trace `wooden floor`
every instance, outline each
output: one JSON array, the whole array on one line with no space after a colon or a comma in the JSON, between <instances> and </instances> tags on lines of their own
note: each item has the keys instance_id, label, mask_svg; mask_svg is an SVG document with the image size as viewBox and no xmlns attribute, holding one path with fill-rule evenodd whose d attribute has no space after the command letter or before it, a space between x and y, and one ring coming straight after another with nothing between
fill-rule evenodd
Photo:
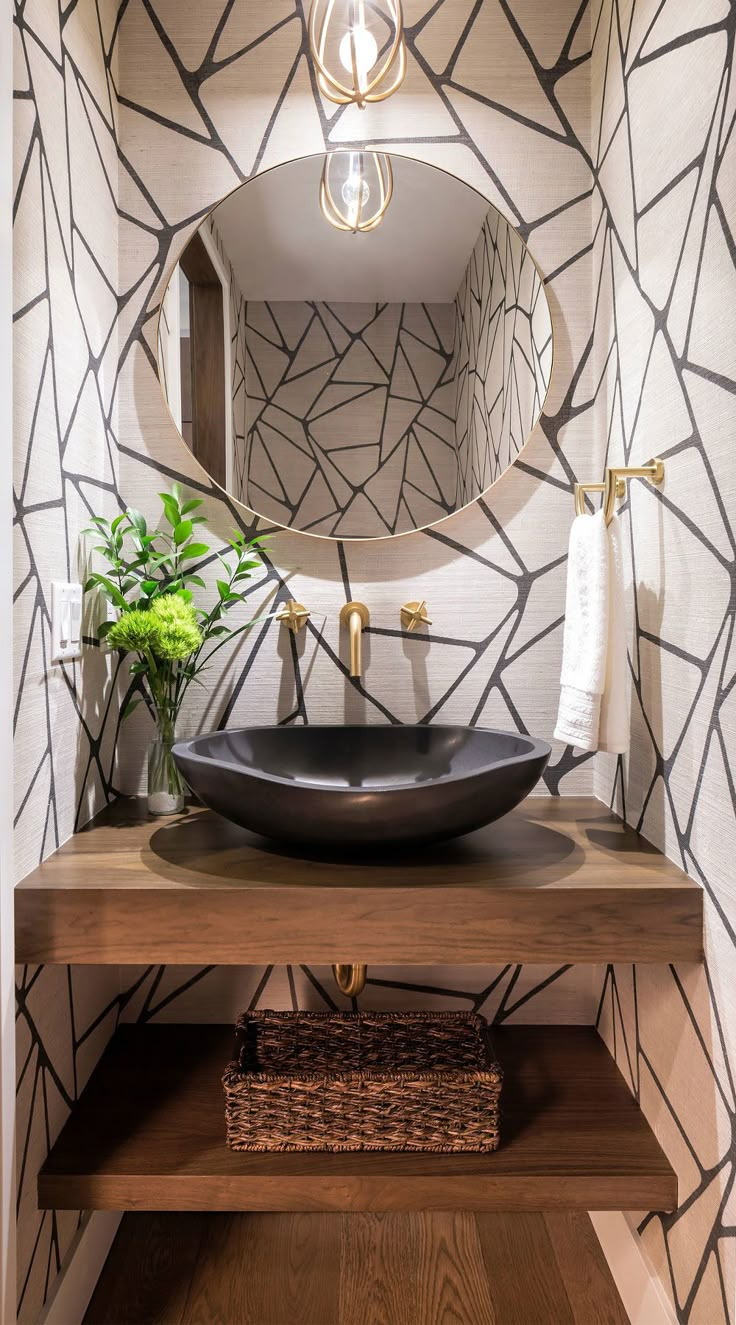
<instances>
[{"instance_id":1,"label":"wooden floor","mask_svg":"<svg viewBox=\"0 0 736 1325\"><path fill-rule=\"evenodd\" d=\"M574 1212L545 1215L441 1213L417 1214L126 1214L85 1318L85 1325L627 1325L627 1318L587 1214Z\"/></svg>"}]
</instances>

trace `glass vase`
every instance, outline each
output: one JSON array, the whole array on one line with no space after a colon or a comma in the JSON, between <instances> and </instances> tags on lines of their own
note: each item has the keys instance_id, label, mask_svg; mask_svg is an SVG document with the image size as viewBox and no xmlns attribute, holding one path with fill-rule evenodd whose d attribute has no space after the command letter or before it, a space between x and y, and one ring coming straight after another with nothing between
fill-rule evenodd
<instances>
[{"instance_id":1,"label":"glass vase","mask_svg":"<svg viewBox=\"0 0 736 1325\"><path fill-rule=\"evenodd\" d=\"M184 809L186 785L173 757L172 750L176 740L174 720L165 715L159 718L158 738L150 743L148 757L148 813L154 816L165 816L179 813Z\"/></svg>"}]
</instances>

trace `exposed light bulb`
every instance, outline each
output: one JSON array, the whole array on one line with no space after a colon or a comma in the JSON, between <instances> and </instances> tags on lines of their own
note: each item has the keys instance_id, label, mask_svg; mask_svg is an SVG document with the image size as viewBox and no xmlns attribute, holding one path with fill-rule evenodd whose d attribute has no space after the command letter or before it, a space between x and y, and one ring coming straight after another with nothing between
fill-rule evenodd
<instances>
[{"instance_id":1,"label":"exposed light bulb","mask_svg":"<svg viewBox=\"0 0 736 1325\"><path fill-rule=\"evenodd\" d=\"M376 63L378 56L378 45L373 35L363 25L359 25L347 32L340 43L339 52L342 65L349 73L353 73L351 36L354 40L356 63L358 73L361 77L365 78Z\"/></svg>"},{"instance_id":2,"label":"exposed light bulb","mask_svg":"<svg viewBox=\"0 0 736 1325\"><path fill-rule=\"evenodd\" d=\"M321 175L319 202L323 217L336 229L356 233L370 233L381 223L393 195L393 174L390 157L382 153L338 150L326 154Z\"/></svg>"},{"instance_id":3,"label":"exposed light bulb","mask_svg":"<svg viewBox=\"0 0 736 1325\"><path fill-rule=\"evenodd\" d=\"M364 209L370 197L370 189L365 179L361 180L357 174L351 174L344 183L341 190L344 203L352 209L357 210L359 202Z\"/></svg>"}]
</instances>

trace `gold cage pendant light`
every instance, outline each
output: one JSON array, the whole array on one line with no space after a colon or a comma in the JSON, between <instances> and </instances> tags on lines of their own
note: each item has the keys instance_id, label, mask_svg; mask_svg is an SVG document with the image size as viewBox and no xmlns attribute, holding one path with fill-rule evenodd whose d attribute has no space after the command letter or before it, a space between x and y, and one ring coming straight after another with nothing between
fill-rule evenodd
<instances>
[{"instance_id":1,"label":"gold cage pendant light","mask_svg":"<svg viewBox=\"0 0 736 1325\"><path fill-rule=\"evenodd\" d=\"M325 156L320 185L320 208L325 219L338 230L355 233L368 233L376 229L383 219L393 194L393 172L390 160L384 153L340 150Z\"/></svg>"},{"instance_id":2,"label":"gold cage pendant light","mask_svg":"<svg viewBox=\"0 0 736 1325\"><path fill-rule=\"evenodd\" d=\"M385 100L398 90L405 78L407 66L406 45L401 0L312 0L309 18L309 36L311 52L316 68L319 89L327 99L338 105L354 104L360 108Z\"/></svg>"}]
</instances>

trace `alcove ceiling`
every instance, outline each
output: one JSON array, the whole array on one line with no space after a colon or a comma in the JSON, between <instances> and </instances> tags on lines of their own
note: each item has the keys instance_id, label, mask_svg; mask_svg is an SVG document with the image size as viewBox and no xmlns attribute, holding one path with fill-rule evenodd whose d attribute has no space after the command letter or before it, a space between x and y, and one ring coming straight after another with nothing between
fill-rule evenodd
<instances>
[{"instance_id":1,"label":"alcove ceiling","mask_svg":"<svg viewBox=\"0 0 736 1325\"><path fill-rule=\"evenodd\" d=\"M214 220L244 298L256 301L395 302L449 303L454 300L488 210L489 202L461 181L420 161L394 157L394 194L386 215L377 230L365 235L342 234L327 223L319 210L319 189L323 157L309 157L265 173L231 195L216 208Z\"/></svg>"}]
</instances>

